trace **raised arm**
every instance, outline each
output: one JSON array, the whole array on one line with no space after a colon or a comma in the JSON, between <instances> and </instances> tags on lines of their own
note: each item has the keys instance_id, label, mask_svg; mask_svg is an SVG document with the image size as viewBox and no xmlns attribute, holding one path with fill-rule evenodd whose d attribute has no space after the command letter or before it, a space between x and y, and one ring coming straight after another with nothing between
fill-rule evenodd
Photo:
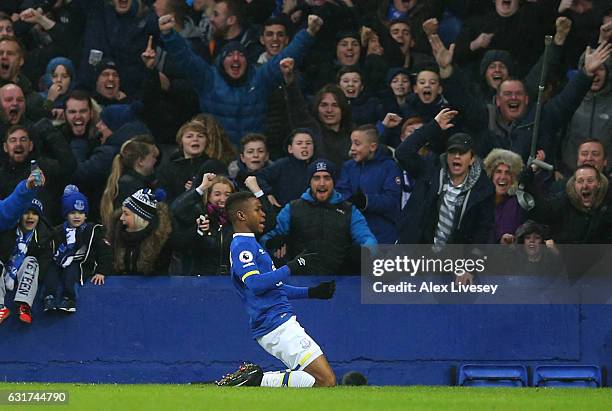
<instances>
[{"instance_id":1,"label":"raised arm","mask_svg":"<svg viewBox=\"0 0 612 411\"><path fill-rule=\"evenodd\" d=\"M175 24L174 17L170 15L165 15L160 17L158 21L161 34L161 39L165 49L170 57L177 65L184 75L191 80L196 90L200 90L206 87L210 82L214 67L195 54L185 39L174 30Z\"/></svg>"},{"instance_id":2,"label":"raised arm","mask_svg":"<svg viewBox=\"0 0 612 411\"><path fill-rule=\"evenodd\" d=\"M323 20L319 17L314 15L308 15L308 28L297 33L287 47L257 70L257 74L262 80L271 85L280 83L283 77L279 65L280 61L286 58L291 58L300 63L307 50L309 49L314 40L314 38L323 24Z\"/></svg>"},{"instance_id":3,"label":"raised arm","mask_svg":"<svg viewBox=\"0 0 612 411\"><path fill-rule=\"evenodd\" d=\"M0 201L0 231L5 231L14 227L18 220L25 210L30 204L36 193L34 189L34 178L31 174L27 180L23 180L18 184L13 192L6 198ZM43 185L44 183L44 174L43 176Z\"/></svg>"},{"instance_id":4,"label":"raised arm","mask_svg":"<svg viewBox=\"0 0 612 411\"><path fill-rule=\"evenodd\" d=\"M410 173L412 177L417 178L428 169L425 161L417 152L428 142L431 148L437 148L441 150L446 145L443 141L443 131L452 128L454 125L450 122L459 112L445 108L431 121L418 129L398 146L395 152L395 156L401 167Z\"/></svg>"}]
</instances>

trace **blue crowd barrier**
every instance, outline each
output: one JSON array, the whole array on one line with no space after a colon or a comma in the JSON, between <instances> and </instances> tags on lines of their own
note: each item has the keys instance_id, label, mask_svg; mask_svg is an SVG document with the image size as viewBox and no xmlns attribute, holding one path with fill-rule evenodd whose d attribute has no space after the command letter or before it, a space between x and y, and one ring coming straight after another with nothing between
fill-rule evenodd
<instances>
[{"instance_id":1,"label":"blue crowd barrier","mask_svg":"<svg viewBox=\"0 0 612 411\"><path fill-rule=\"evenodd\" d=\"M0 326L0 377L5 381L78 382L99 383L181 383L211 381L237 366L243 360L255 361L270 370L285 368L280 362L264 352L250 336L244 308L228 277L108 277L105 286L87 285L79 290L78 311L72 315L42 313L39 300L33 310L34 322L30 325L21 324L14 314ZM518 363L530 366L546 364L595 364L607 368L612 362L612 305L372 305L360 304L360 277L337 277L337 292L332 300L297 300L294 304L298 319L308 332L322 347L338 377L351 369L364 373L372 385L450 385L456 382L455 369L460 363ZM312 285L331 277L293 277L290 284Z\"/></svg>"}]
</instances>

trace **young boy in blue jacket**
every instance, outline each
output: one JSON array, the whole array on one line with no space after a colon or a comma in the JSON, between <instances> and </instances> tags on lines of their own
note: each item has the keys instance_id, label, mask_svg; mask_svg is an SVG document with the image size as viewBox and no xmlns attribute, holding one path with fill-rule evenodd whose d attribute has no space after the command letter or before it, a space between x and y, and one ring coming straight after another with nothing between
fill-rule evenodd
<instances>
[{"instance_id":1,"label":"young boy in blue jacket","mask_svg":"<svg viewBox=\"0 0 612 411\"><path fill-rule=\"evenodd\" d=\"M363 214L371 231L375 236L379 244L394 244L397 238L396 226L400 208L401 198L401 171L386 148L380 145L378 134L374 125L364 125L357 128L352 132L350 154L352 158L344 163L341 174L335 189L342 195L344 199L354 204Z\"/></svg>"}]
</instances>

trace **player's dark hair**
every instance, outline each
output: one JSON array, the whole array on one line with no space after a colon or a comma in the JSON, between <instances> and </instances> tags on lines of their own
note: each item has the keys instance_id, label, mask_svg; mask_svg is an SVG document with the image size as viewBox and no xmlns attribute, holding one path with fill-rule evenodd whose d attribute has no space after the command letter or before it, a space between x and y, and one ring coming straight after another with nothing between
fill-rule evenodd
<instances>
[{"instance_id":1,"label":"player's dark hair","mask_svg":"<svg viewBox=\"0 0 612 411\"><path fill-rule=\"evenodd\" d=\"M248 191L239 191L231 194L228 198L225 205L226 211L229 219L233 223L236 219L236 212L244 208L245 203L251 199L256 198L254 194Z\"/></svg>"}]
</instances>

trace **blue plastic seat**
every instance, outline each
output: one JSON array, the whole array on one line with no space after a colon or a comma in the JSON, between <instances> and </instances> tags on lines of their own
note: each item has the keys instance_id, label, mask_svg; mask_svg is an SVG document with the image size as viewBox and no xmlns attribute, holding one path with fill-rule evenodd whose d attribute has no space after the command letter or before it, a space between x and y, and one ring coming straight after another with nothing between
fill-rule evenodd
<instances>
[{"instance_id":1,"label":"blue plastic seat","mask_svg":"<svg viewBox=\"0 0 612 411\"><path fill-rule=\"evenodd\" d=\"M594 388L602 387L602 373L600 367L593 365L541 365L536 367L533 372L533 386L540 387L559 387Z\"/></svg>"},{"instance_id":2,"label":"blue plastic seat","mask_svg":"<svg viewBox=\"0 0 612 411\"><path fill-rule=\"evenodd\" d=\"M460 366L458 374L457 385L462 386L495 387L526 387L528 383L527 369L524 365L516 364L464 364Z\"/></svg>"}]
</instances>

